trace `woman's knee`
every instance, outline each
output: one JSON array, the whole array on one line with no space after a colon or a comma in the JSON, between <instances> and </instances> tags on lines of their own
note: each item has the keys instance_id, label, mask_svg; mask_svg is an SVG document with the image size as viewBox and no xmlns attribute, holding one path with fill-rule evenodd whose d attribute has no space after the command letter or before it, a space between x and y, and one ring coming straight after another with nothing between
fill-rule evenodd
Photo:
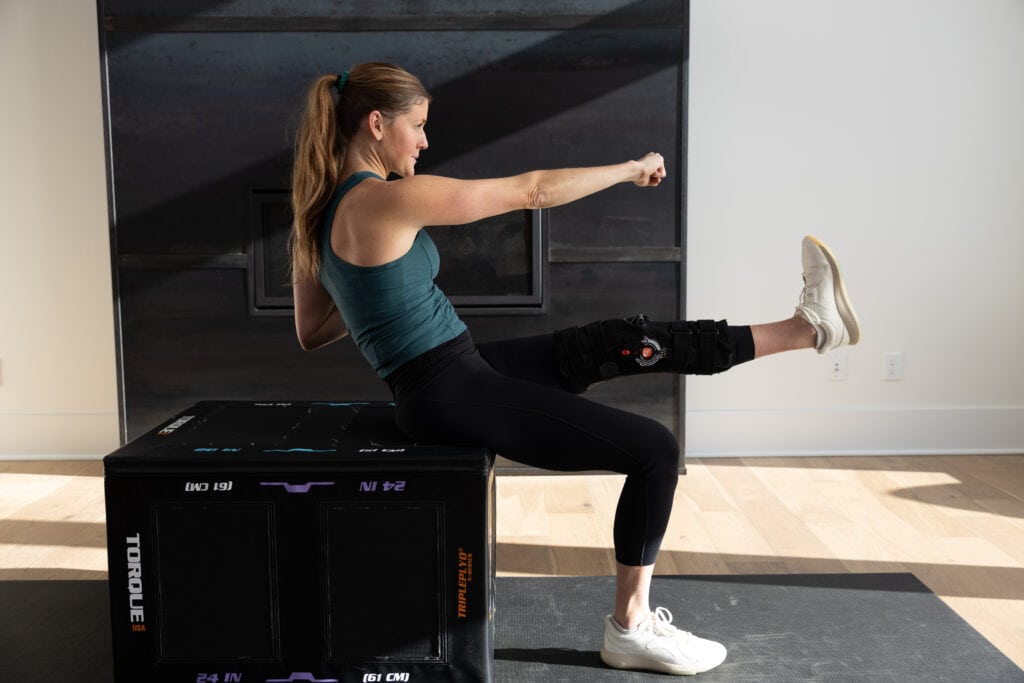
<instances>
[{"instance_id":1,"label":"woman's knee","mask_svg":"<svg viewBox=\"0 0 1024 683\"><path fill-rule=\"evenodd\" d=\"M645 476L652 477L662 477L674 481L678 476L680 453L679 443L673 432L659 422L648 420L641 437L637 439L636 446L639 452L639 458L642 463Z\"/></svg>"}]
</instances>

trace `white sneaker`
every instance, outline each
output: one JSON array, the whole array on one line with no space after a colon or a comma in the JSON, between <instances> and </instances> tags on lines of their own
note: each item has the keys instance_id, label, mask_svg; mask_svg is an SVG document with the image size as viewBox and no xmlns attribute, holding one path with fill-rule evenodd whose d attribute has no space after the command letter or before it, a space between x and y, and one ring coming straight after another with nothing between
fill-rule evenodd
<instances>
[{"instance_id":1,"label":"white sneaker","mask_svg":"<svg viewBox=\"0 0 1024 683\"><path fill-rule=\"evenodd\" d=\"M671 625L672 615L665 607L659 607L635 629L624 632L609 615L605 620L604 645L600 652L601 658L608 666L619 669L643 669L678 675L692 675L710 670L723 662L726 656L726 648L719 643L699 638L688 632L682 631Z\"/></svg>"},{"instance_id":2,"label":"white sneaker","mask_svg":"<svg viewBox=\"0 0 1024 683\"><path fill-rule=\"evenodd\" d=\"M840 346L859 343L861 333L860 324L847 294L838 263L826 245L812 235L806 235L802 243L802 260L804 285L796 315L810 323L817 332L816 349L820 355Z\"/></svg>"}]
</instances>

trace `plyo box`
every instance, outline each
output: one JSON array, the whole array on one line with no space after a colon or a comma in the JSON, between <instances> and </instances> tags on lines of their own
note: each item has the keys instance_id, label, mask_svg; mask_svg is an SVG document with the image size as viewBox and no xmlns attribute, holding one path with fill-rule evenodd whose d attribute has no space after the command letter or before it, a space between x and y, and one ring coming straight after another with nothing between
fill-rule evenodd
<instances>
[{"instance_id":1,"label":"plyo box","mask_svg":"<svg viewBox=\"0 0 1024 683\"><path fill-rule=\"evenodd\" d=\"M116 680L195 683L261 682L490 681L493 675L494 593L494 455L486 449L413 444L394 427L394 405L380 402L203 402L193 406L104 458L109 575Z\"/></svg>"}]
</instances>

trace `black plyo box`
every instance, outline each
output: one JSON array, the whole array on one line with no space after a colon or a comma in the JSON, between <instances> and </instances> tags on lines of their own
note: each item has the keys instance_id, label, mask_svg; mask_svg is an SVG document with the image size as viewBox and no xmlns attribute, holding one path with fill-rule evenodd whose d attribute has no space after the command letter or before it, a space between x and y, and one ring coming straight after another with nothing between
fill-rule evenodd
<instances>
[{"instance_id":1,"label":"black plyo box","mask_svg":"<svg viewBox=\"0 0 1024 683\"><path fill-rule=\"evenodd\" d=\"M491 680L493 671L494 495L493 455L486 449L413 444L394 427L394 406L380 402L205 402L199 403L104 458L109 567L115 674L118 681L179 681L187 683L437 681Z\"/></svg>"}]
</instances>

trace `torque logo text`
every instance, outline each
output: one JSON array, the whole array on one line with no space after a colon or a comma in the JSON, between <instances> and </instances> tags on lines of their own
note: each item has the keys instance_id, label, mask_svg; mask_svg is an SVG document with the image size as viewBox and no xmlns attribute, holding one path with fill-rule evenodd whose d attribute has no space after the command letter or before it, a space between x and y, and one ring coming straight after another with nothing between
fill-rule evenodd
<instances>
[{"instance_id":1,"label":"torque logo text","mask_svg":"<svg viewBox=\"0 0 1024 683\"><path fill-rule=\"evenodd\" d=\"M127 537L126 542L127 571L128 581L130 621L133 631L144 631L144 599L143 594L140 532L135 535Z\"/></svg>"},{"instance_id":2,"label":"torque logo text","mask_svg":"<svg viewBox=\"0 0 1024 683\"><path fill-rule=\"evenodd\" d=\"M176 420L168 425L157 433L159 435L166 435L170 434L194 418L194 415L186 415Z\"/></svg>"}]
</instances>

